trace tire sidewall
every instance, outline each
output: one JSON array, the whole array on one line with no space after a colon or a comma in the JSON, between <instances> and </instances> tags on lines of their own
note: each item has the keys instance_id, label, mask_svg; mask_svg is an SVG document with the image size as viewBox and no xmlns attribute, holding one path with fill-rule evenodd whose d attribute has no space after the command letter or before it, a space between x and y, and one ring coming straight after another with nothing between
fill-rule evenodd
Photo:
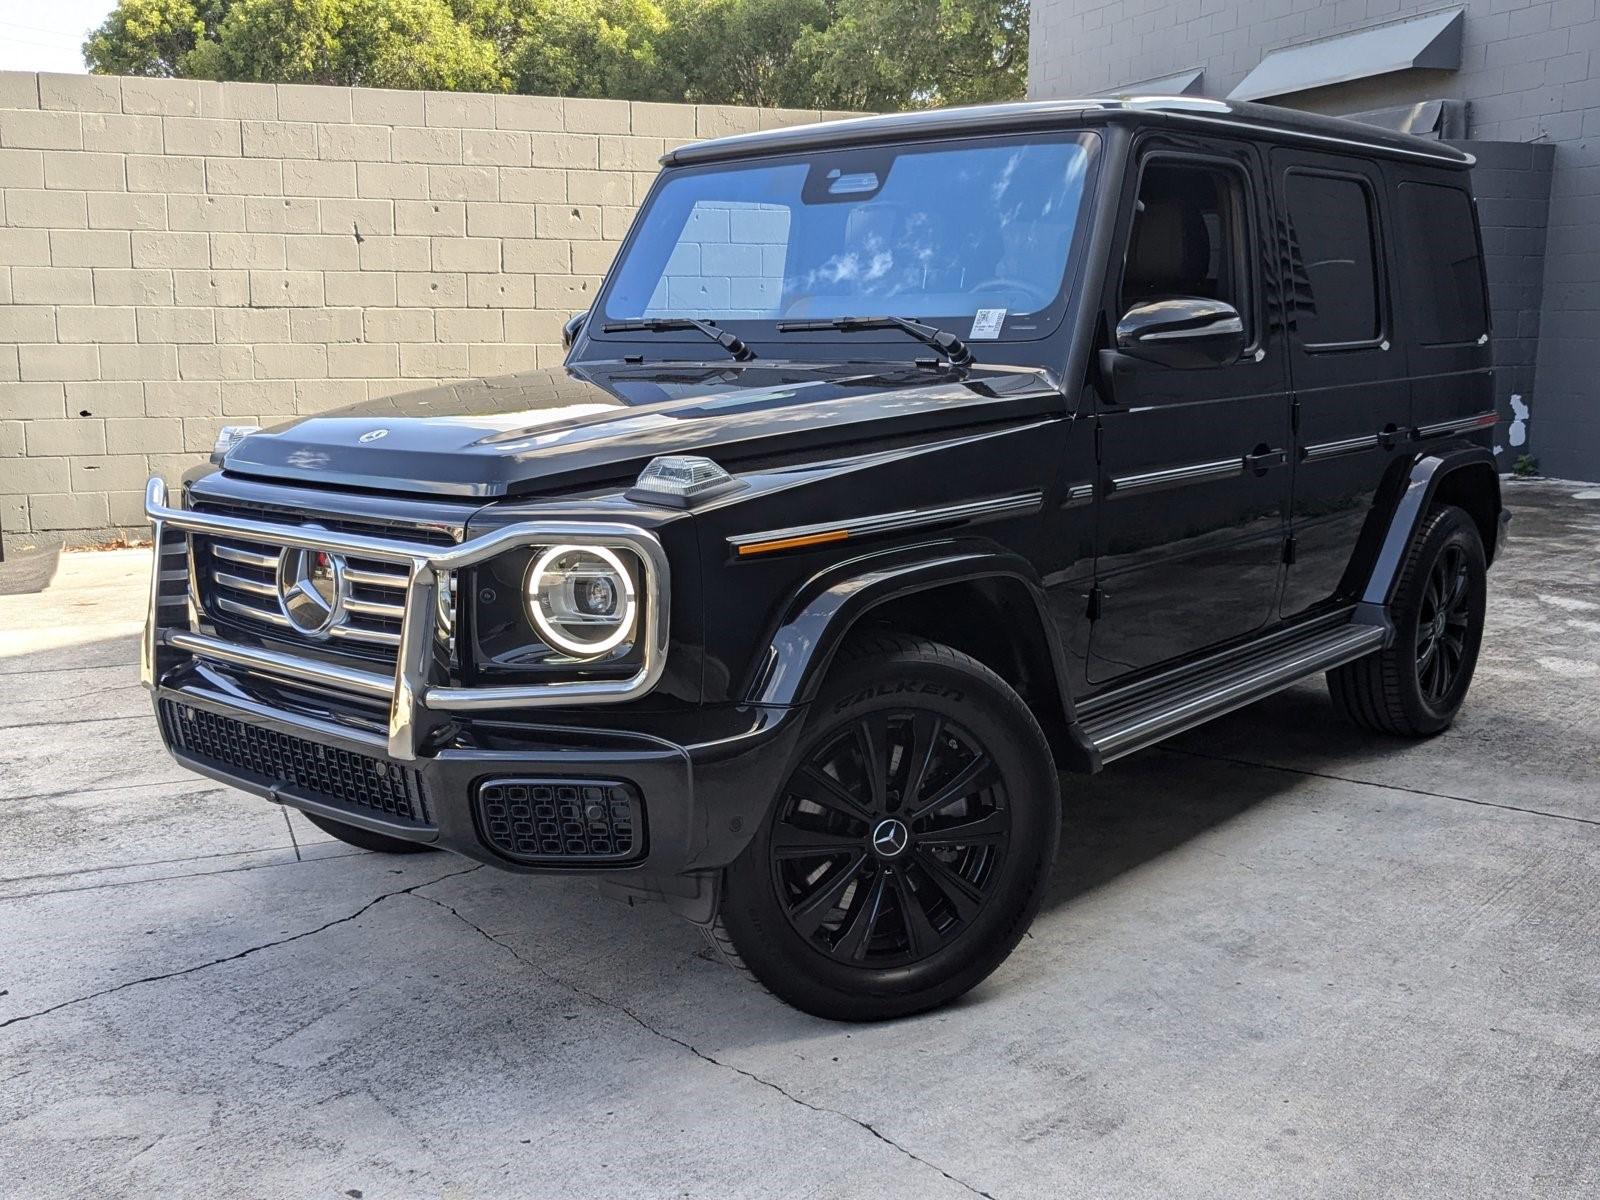
<instances>
[{"instance_id":1,"label":"tire sidewall","mask_svg":"<svg viewBox=\"0 0 1600 1200\"><path fill-rule=\"evenodd\" d=\"M1457 507L1442 508L1418 544L1415 561L1395 606L1397 632L1406 657L1400 676L1400 698L1406 715L1417 729L1433 733L1448 727L1458 711L1471 684L1482 639L1487 600L1487 567L1482 541L1471 518ZM1423 692L1416 661L1422 603L1434 565L1451 545L1460 545L1467 560L1469 620L1463 644L1463 663L1457 677L1439 705L1430 702Z\"/></svg>"},{"instance_id":2,"label":"tire sidewall","mask_svg":"<svg viewBox=\"0 0 1600 1200\"><path fill-rule=\"evenodd\" d=\"M941 1004L979 983L1009 954L1035 915L1059 839L1060 809L1057 779L1044 738L1027 707L1001 679L964 657L947 661L914 651L858 660L839 671L813 705L805 732L755 839L728 871L722 918L751 971L782 998L818 1015L859 1019L900 1015ZM933 712L960 725L993 757L1004 782L1013 825L1000 879L976 920L947 945L917 963L885 968L853 967L840 963L802 939L788 922L771 878L769 844L780 814L789 775L842 726L874 712L914 709Z\"/></svg>"}]
</instances>

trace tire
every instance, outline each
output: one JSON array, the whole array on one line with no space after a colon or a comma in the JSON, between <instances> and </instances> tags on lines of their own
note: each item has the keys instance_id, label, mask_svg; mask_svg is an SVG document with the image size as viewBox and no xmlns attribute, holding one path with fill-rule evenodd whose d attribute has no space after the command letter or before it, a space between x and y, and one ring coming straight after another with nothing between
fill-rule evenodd
<instances>
[{"instance_id":1,"label":"tire","mask_svg":"<svg viewBox=\"0 0 1600 1200\"><path fill-rule=\"evenodd\" d=\"M436 847L385 835L307 812L301 811L302 815L314 825L337 840L367 851L390 854L413 854L432 851Z\"/></svg>"},{"instance_id":2,"label":"tire","mask_svg":"<svg viewBox=\"0 0 1600 1200\"><path fill-rule=\"evenodd\" d=\"M947 1003L980 983L1011 953L1037 912L1057 848L1061 816L1059 782L1043 732L1024 702L1000 677L967 655L930 641L885 632L862 638L842 651L810 714L790 771L752 843L728 871L713 942L734 962L784 1001L808 1013L835 1020L864 1021L903 1017ZM874 776L865 771L869 760L881 764Z\"/></svg>"},{"instance_id":3,"label":"tire","mask_svg":"<svg viewBox=\"0 0 1600 1200\"><path fill-rule=\"evenodd\" d=\"M1481 538L1473 520L1458 506L1441 506L1430 511L1407 556L1390 605L1396 635L1391 646L1327 673L1334 705L1345 718L1364 729L1401 736L1424 737L1440 733L1453 722L1469 688L1481 644L1486 604L1486 563Z\"/></svg>"}]
</instances>

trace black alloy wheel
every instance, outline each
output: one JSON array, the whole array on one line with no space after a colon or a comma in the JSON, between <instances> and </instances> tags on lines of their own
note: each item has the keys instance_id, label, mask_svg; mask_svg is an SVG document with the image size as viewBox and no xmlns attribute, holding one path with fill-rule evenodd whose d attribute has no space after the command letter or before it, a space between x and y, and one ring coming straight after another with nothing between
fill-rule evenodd
<instances>
[{"instance_id":1,"label":"black alloy wheel","mask_svg":"<svg viewBox=\"0 0 1600 1200\"><path fill-rule=\"evenodd\" d=\"M726 873L714 939L727 956L782 999L812 1014L842 1020L875 1020L907 1015L944 1004L982 981L1009 955L1038 910L1061 828L1059 783L1044 735L1028 706L1006 682L969 656L937 643L889 631L862 637L843 650L811 709L805 732L765 822Z\"/></svg>"},{"instance_id":2,"label":"black alloy wheel","mask_svg":"<svg viewBox=\"0 0 1600 1200\"><path fill-rule=\"evenodd\" d=\"M1486 562L1482 539L1475 521L1458 506L1440 506L1427 514L1411 545L1388 604L1395 631L1393 644L1328 673L1329 690L1336 708L1353 724L1378 732L1414 737L1435 735L1450 725L1468 693L1482 640L1487 598Z\"/></svg>"},{"instance_id":3,"label":"black alloy wheel","mask_svg":"<svg viewBox=\"0 0 1600 1200\"><path fill-rule=\"evenodd\" d=\"M1466 661L1466 650L1471 621L1469 600L1471 589L1466 550L1458 544L1450 544L1435 558L1422 596L1416 645L1416 667L1419 686L1425 699L1435 706L1441 705L1452 690Z\"/></svg>"},{"instance_id":4,"label":"black alloy wheel","mask_svg":"<svg viewBox=\"0 0 1600 1200\"><path fill-rule=\"evenodd\" d=\"M970 924L990 898L1011 839L1011 815L1006 790L992 758L960 724L924 710L878 710L855 719L809 753L787 783L768 845L773 882L792 928L813 946L840 962L881 966L900 965L929 956Z\"/></svg>"}]
</instances>

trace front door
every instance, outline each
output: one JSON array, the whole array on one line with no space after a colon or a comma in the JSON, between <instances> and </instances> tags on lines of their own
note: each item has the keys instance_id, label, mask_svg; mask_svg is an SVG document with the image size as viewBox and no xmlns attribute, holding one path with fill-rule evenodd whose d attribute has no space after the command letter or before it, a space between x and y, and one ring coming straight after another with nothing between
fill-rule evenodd
<instances>
[{"instance_id":1,"label":"front door","mask_svg":"<svg viewBox=\"0 0 1600 1200\"><path fill-rule=\"evenodd\" d=\"M1150 134L1137 146L1120 244L1126 247L1121 271L1110 271L1105 304L1111 327L1133 305L1177 296L1224 300L1240 311L1247 347L1237 360L1219 367L1174 367L1124 358L1099 403L1096 569L1087 670L1091 686L1258 631L1275 617L1282 564L1290 434L1285 347L1267 291L1275 278L1257 150L1245 143Z\"/></svg>"},{"instance_id":2,"label":"front door","mask_svg":"<svg viewBox=\"0 0 1600 1200\"><path fill-rule=\"evenodd\" d=\"M1281 612L1289 618L1335 603L1345 590L1344 579L1383 476L1408 436L1411 403L1406 354L1399 348L1388 294L1381 175L1373 163L1280 147L1271 156L1287 275L1285 284L1290 365L1296 421L1291 533L1293 559L1287 573Z\"/></svg>"}]
</instances>

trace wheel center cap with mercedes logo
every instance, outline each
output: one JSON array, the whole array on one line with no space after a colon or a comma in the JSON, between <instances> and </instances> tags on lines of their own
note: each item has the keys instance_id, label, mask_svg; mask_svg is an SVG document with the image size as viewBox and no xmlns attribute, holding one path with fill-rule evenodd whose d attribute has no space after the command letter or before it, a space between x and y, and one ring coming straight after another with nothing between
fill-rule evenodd
<instances>
[{"instance_id":1,"label":"wheel center cap with mercedes logo","mask_svg":"<svg viewBox=\"0 0 1600 1200\"><path fill-rule=\"evenodd\" d=\"M897 818L889 818L880 822L872 831L871 840L872 849L880 858L891 859L899 856L908 848L910 841L910 833L905 823Z\"/></svg>"},{"instance_id":2,"label":"wheel center cap with mercedes logo","mask_svg":"<svg viewBox=\"0 0 1600 1200\"><path fill-rule=\"evenodd\" d=\"M285 617L298 632L311 637L325 637L343 617L345 587L344 578L345 564L342 556L319 550L289 547L280 553L277 575L277 591L280 609Z\"/></svg>"}]
</instances>

